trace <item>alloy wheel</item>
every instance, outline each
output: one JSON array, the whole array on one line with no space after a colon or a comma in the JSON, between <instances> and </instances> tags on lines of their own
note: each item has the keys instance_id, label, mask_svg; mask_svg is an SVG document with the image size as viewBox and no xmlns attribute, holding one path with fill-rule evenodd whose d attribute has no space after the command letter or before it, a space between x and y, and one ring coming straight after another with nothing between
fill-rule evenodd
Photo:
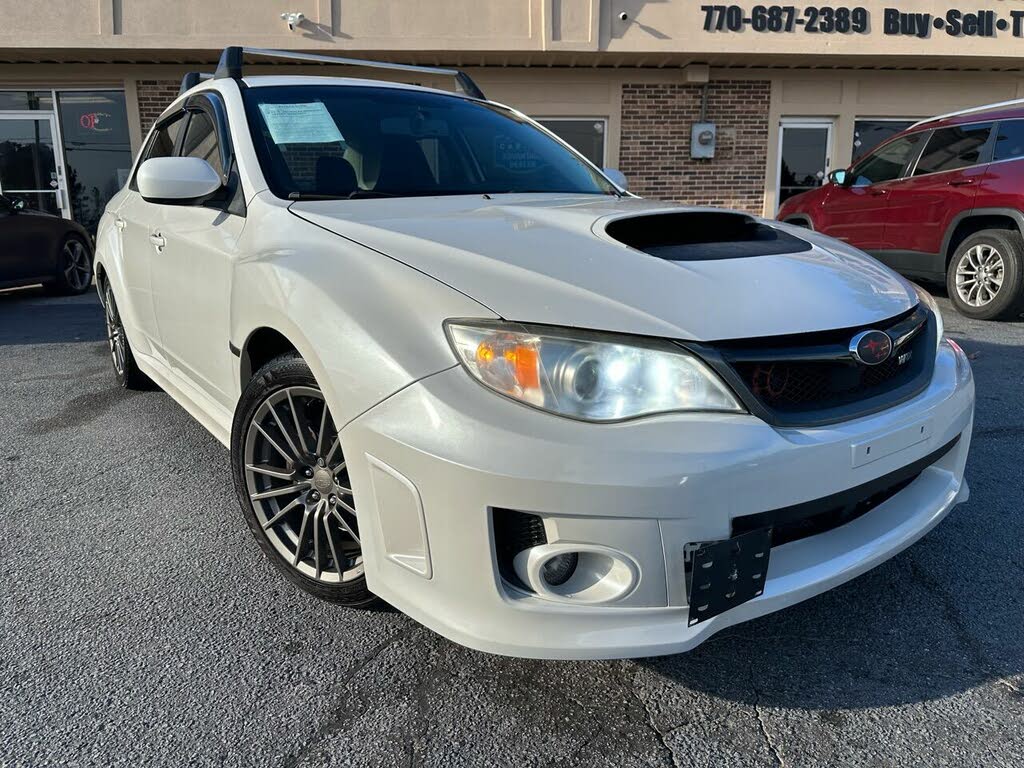
<instances>
[{"instance_id":1,"label":"alloy wheel","mask_svg":"<svg viewBox=\"0 0 1024 768\"><path fill-rule=\"evenodd\" d=\"M1002 255L994 246L982 243L974 246L966 251L961 257L956 268L956 288L959 298L966 304L973 307L982 307L988 304L995 298L1002 286L1004 275L1004 261Z\"/></svg>"},{"instance_id":2,"label":"alloy wheel","mask_svg":"<svg viewBox=\"0 0 1024 768\"><path fill-rule=\"evenodd\" d=\"M246 489L258 522L273 547L293 568L305 576L326 583L344 583L360 577L364 569L358 525L351 483L335 426L322 393L313 387L291 386L272 392L257 408L248 427L243 448Z\"/></svg>"},{"instance_id":3,"label":"alloy wheel","mask_svg":"<svg viewBox=\"0 0 1024 768\"><path fill-rule=\"evenodd\" d=\"M69 239L63 247L64 276L69 287L75 291L83 291L89 284L92 278L92 273L89 255L85 246L78 239Z\"/></svg>"},{"instance_id":4,"label":"alloy wheel","mask_svg":"<svg viewBox=\"0 0 1024 768\"><path fill-rule=\"evenodd\" d=\"M118 375L124 376L127 353L125 333L121 323L112 293L108 288L104 303L106 327L108 342L113 364Z\"/></svg>"}]
</instances>

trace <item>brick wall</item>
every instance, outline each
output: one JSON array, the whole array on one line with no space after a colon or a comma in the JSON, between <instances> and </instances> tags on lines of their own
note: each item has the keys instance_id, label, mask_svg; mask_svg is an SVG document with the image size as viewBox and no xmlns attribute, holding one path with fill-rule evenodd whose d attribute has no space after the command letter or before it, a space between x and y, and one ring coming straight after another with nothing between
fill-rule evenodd
<instances>
[{"instance_id":1,"label":"brick wall","mask_svg":"<svg viewBox=\"0 0 1024 768\"><path fill-rule=\"evenodd\" d=\"M624 84L622 92L622 119L619 169L627 176L631 191L644 197L703 205L722 206L762 214L765 186L764 171L767 153L770 81L712 81L708 94L707 121L717 123L717 143L715 159L695 160L689 157L691 124L699 120L702 85L682 84Z\"/></svg>"},{"instance_id":2,"label":"brick wall","mask_svg":"<svg viewBox=\"0 0 1024 768\"><path fill-rule=\"evenodd\" d=\"M139 80L137 84L140 118L142 132L144 137L155 121L178 94L180 86L180 80Z\"/></svg>"}]
</instances>

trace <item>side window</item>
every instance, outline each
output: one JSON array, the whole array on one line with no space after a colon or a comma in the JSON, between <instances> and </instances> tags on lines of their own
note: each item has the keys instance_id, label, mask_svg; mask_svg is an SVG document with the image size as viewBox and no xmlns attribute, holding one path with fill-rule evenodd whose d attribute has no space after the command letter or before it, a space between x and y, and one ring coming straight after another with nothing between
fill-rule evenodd
<instances>
[{"instance_id":1,"label":"side window","mask_svg":"<svg viewBox=\"0 0 1024 768\"><path fill-rule=\"evenodd\" d=\"M213 121L206 112L196 111L191 113L191 116L181 149L181 157L197 157L207 161L217 173L222 175L223 171L217 134Z\"/></svg>"},{"instance_id":2,"label":"side window","mask_svg":"<svg viewBox=\"0 0 1024 768\"><path fill-rule=\"evenodd\" d=\"M992 123L979 125L957 126L935 130L923 152L915 170L915 176L931 173L950 171L974 165L984 161L982 154L991 132Z\"/></svg>"},{"instance_id":3,"label":"side window","mask_svg":"<svg viewBox=\"0 0 1024 768\"><path fill-rule=\"evenodd\" d=\"M148 147L143 160L162 157L173 156L178 136L184 124L184 114L156 131Z\"/></svg>"},{"instance_id":4,"label":"side window","mask_svg":"<svg viewBox=\"0 0 1024 768\"><path fill-rule=\"evenodd\" d=\"M173 120L154 132L149 141L143 150L139 168L147 159L173 156L178 137L185 123L185 115L181 114ZM130 190L138 191L136 179L133 175L129 186Z\"/></svg>"},{"instance_id":5,"label":"side window","mask_svg":"<svg viewBox=\"0 0 1024 768\"><path fill-rule=\"evenodd\" d=\"M995 139L994 150L994 161L1007 160L1024 157L1024 120L1011 120L998 123Z\"/></svg>"},{"instance_id":6,"label":"side window","mask_svg":"<svg viewBox=\"0 0 1024 768\"><path fill-rule=\"evenodd\" d=\"M913 134L888 143L877 150L855 166L852 172L853 178L852 186L860 187L901 178L907 166L921 142L921 134Z\"/></svg>"}]
</instances>

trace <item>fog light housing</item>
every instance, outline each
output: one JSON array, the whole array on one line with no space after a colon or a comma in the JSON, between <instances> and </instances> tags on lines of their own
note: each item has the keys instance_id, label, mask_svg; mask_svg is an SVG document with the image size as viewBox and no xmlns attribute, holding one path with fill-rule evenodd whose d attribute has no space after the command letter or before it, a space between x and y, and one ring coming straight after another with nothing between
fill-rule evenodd
<instances>
[{"instance_id":1,"label":"fog light housing","mask_svg":"<svg viewBox=\"0 0 1024 768\"><path fill-rule=\"evenodd\" d=\"M513 560L516 576L539 597L568 603L604 604L624 598L634 590L639 582L639 570L635 562L622 552L598 545L570 542L559 542L536 546L519 552ZM549 580L550 573L557 581Z\"/></svg>"}]
</instances>

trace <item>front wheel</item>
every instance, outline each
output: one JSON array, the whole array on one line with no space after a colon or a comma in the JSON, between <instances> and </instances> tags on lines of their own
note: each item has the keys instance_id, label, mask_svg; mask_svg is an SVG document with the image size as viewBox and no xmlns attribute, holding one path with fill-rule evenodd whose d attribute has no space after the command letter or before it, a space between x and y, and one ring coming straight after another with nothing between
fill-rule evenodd
<instances>
[{"instance_id":1,"label":"front wheel","mask_svg":"<svg viewBox=\"0 0 1024 768\"><path fill-rule=\"evenodd\" d=\"M109 350L115 374L119 385L126 390L147 390L153 387L152 381L139 369L127 337L111 286L108 282L103 288L103 305Z\"/></svg>"},{"instance_id":2,"label":"front wheel","mask_svg":"<svg viewBox=\"0 0 1024 768\"><path fill-rule=\"evenodd\" d=\"M1024 240L1018 232L1004 230L985 230L969 237L959 245L950 262L947 272L947 289L951 302L960 313L971 318L985 320L1012 319L1024 312Z\"/></svg>"},{"instance_id":3,"label":"front wheel","mask_svg":"<svg viewBox=\"0 0 1024 768\"><path fill-rule=\"evenodd\" d=\"M367 607L378 600L366 587L359 524L352 486L337 430L325 399L306 362L295 354L276 358L258 371L247 385L236 410L231 439L232 467L236 492L246 520L261 549L289 581L317 597L353 607Z\"/></svg>"}]
</instances>

